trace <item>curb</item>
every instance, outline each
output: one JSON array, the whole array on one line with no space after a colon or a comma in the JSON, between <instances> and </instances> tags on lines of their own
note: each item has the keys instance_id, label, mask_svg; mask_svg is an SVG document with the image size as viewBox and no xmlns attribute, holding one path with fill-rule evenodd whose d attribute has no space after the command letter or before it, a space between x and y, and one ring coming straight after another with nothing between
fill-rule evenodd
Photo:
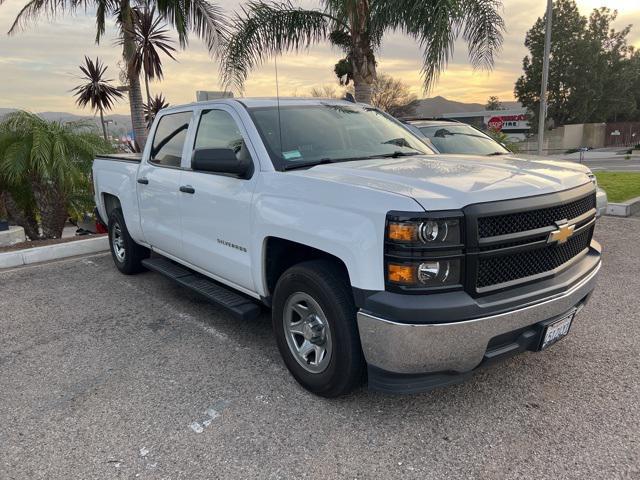
<instances>
[{"instance_id":1,"label":"curb","mask_svg":"<svg viewBox=\"0 0 640 480\"><path fill-rule=\"evenodd\" d=\"M105 235L97 238L92 238L64 243L44 246L10 252L0 253L0 269L20 266L65 258L74 256L101 252L109 249L108 237Z\"/></svg>"},{"instance_id":2,"label":"curb","mask_svg":"<svg viewBox=\"0 0 640 480\"><path fill-rule=\"evenodd\" d=\"M640 213L640 196L623 203L609 203L607 207L606 214L611 216L626 217Z\"/></svg>"}]
</instances>

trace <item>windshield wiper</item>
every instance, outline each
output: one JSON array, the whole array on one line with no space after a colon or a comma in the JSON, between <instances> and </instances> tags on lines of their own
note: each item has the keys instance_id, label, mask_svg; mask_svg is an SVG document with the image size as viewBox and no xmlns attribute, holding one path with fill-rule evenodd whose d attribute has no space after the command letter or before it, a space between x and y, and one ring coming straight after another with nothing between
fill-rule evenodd
<instances>
[{"instance_id":1,"label":"windshield wiper","mask_svg":"<svg viewBox=\"0 0 640 480\"><path fill-rule=\"evenodd\" d=\"M405 152L399 151L395 151L390 153L358 157L338 158L336 159L326 158L316 161L305 162L286 164L281 168L285 171L303 168L309 168L318 165L363 160L382 158L395 158L419 155L423 155L424 153L416 151Z\"/></svg>"},{"instance_id":2,"label":"windshield wiper","mask_svg":"<svg viewBox=\"0 0 640 480\"><path fill-rule=\"evenodd\" d=\"M398 137L400 138L394 138L381 143L384 145L384 144L395 145L401 147L408 147L410 148L411 146L407 140L403 137Z\"/></svg>"},{"instance_id":3,"label":"windshield wiper","mask_svg":"<svg viewBox=\"0 0 640 480\"><path fill-rule=\"evenodd\" d=\"M302 168L309 168L317 165L333 163L338 160L328 158L324 158L318 161L300 162L287 164L282 167L285 171L297 169Z\"/></svg>"},{"instance_id":4,"label":"windshield wiper","mask_svg":"<svg viewBox=\"0 0 640 480\"><path fill-rule=\"evenodd\" d=\"M487 154L486 156L496 156L505 155L509 152L501 152L498 151Z\"/></svg>"},{"instance_id":5,"label":"windshield wiper","mask_svg":"<svg viewBox=\"0 0 640 480\"><path fill-rule=\"evenodd\" d=\"M391 153L374 155L366 157L362 157L362 159L388 158L395 158L411 156L420 155L424 153L416 151L405 152L399 151L395 151Z\"/></svg>"}]
</instances>

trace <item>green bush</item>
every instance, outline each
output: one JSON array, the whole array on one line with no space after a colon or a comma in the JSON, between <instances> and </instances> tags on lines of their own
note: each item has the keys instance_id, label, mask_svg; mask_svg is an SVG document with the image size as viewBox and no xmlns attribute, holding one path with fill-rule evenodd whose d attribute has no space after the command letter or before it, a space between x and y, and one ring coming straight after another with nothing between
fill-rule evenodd
<instances>
[{"instance_id":1,"label":"green bush","mask_svg":"<svg viewBox=\"0 0 640 480\"><path fill-rule=\"evenodd\" d=\"M489 129L487 133L495 140L509 150L514 153L518 153L520 149L517 143L513 142L509 138L505 133L501 131L497 131L493 129Z\"/></svg>"},{"instance_id":2,"label":"green bush","mask_svg":"<svg viewBox=\"0 0 640 480\"><path fill-rule=\"evenodd\" d=\"M0 124L0 193L3 205L13 223L23 226L29 238L60 238L66 219L70 216L80 216L93 208L90 190L90 174L92 161L96 154L111 151L111 147L97 134L95 125L84 122L63 122L47 121L29 112L20 111L8 114Z\"/></svg>"}]
</instances>

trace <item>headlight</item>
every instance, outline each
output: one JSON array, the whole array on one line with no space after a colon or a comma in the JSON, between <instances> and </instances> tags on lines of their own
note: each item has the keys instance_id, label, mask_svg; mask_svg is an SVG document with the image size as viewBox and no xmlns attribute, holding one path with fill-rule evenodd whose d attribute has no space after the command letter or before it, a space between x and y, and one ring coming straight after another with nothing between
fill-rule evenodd
<instances>
[{"instance_id":1,"label":"headlight","mask_svg":"<svg viewBox=\"0 0 640 480\"><path fill-rule=\"evenodd\" d=\"M460 284L461 263L461 259L430 259L420 262L415 262L402 264L389 262L387 265L387 278L390 283L403 286L429 288L456 285Z\"/></svg>"},{"instance_id":2,"label":"headlight","mask_svg":"<svg viewBox=\"0 0 640 480\"><path fill-rule=\"evenodd\" d=\"M419 293L424 290L461 287L461 279L464 260L463 250L462 213L455 211L437 212L421 215L416 213L398 212L388 212L385 236L385 275L388 289Z\"/></svg>"},{"instance_id":3,"label":"headlight","mask_svg":"<svg viewBox=\"0 0 640 480\"><path fill-rule=\"evenodd\" d=\"M598 185L597 181L597 177L591 172L590 172L587 174L591 181L596 187L596 189Z\"/></svg>"},{"instance_id":4,"label":"headlight","mask_svg":"<svg viewBox=\"0 0 640 480\"><path fill-rule=\"evenodd\" d=\"M408 243L412 243L425 245L460 244L461 236L459 219L455 218L451 219L426 219L422 221L388 221L387 240L394 242Z\"/></svg>"}]
</instances>

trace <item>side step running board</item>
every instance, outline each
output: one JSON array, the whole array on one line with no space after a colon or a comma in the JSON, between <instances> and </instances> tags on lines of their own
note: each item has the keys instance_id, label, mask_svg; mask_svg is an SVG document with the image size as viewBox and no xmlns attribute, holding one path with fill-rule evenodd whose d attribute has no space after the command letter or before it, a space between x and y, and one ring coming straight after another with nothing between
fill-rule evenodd
<instances>
[{"instance_id":1,"label":"side step running board","mask_svg":"<svg viewBox=\"0 0 640 480\"><path fill-rule=\"evenodd\" d=\"M142 261L143 266L151 270L158 272L175 281L179 284L192 290L202 295L214 304L225 308L238 318L245 320L250 320L258 317L262 311L258 304L247 298L218 283L172 261L162 257L154 257Z\"/></svg>"}]
</instances>

